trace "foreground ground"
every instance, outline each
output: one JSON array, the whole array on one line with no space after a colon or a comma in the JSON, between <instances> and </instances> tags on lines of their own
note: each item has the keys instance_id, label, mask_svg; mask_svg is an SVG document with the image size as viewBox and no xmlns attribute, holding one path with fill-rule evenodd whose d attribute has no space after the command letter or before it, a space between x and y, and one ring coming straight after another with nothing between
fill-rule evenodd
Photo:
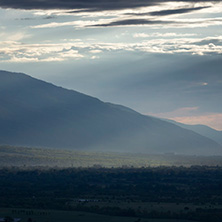
<instances>
[{"instance_id":1,"label":"foreground ground","mask_svg":"<svg viewBox=\"0 0 222 222\"><path fill-rule=\"evenodd\" d=\"M149 219L130 217L123 217L104 215L82 212L74 211L76 212L66 211L45 210L25 209L15 209L1 208L0 211L0 216L3 215L7 215L8 217L20 219L22 220L19 222L63 222L63 221L67 222L71 222L75 221L80 222L191 222L193 221L175 219L177 220L161 219Z\"/></svg>"},{"instance_id":2,"label":"foreground ground","mask_svg":"<svg viewBox=\"0 0 222 222\"><path fill-rule=\"evenodd\" d=\"M24 216L23 221L27 221L29 217L37 222L42 221L59 221L58 218L63 217L64 221L136 221L150 222L156 219L165 221L175 219L177 222L183 220L205 222L222 222L222 168L218 166L213 167L205 166L179 167L167 167L127 168L103 168L99 167L89 168L37 168L27 167L18 167L2 168L0 171L0 206L2 210L0 217L9 216L17 217ZM37 215L33 209L38 209L42 212L53 212ZM8 208L8 213L4 210ZM61 210L66 211L62 214Z\"/></svg>"}]
</instances>

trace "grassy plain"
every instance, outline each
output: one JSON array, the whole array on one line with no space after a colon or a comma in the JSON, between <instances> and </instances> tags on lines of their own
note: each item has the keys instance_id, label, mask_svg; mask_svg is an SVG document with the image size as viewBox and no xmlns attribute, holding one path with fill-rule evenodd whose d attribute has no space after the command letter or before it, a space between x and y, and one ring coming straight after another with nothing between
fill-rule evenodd
<instances>
[{"instance_id":1,"label":"grassy plain","mask_svg":"<svg viewBox=\"0 0 222 222\"><path fill-rule=\"evenodd\" d=\"M171 154L151 154L129 153L118 153L95 152L59 149L39 148L20 147L6 146L0 146L0 167L9 166L30 166L67 167L109 167L107 168L116 167L145 167L168 166L183 166L188 167L193 165L204 166L202 165L213 166L222 166L222 156L194 156L178 155L170 153Z\"/></svg>"}]
</instances>

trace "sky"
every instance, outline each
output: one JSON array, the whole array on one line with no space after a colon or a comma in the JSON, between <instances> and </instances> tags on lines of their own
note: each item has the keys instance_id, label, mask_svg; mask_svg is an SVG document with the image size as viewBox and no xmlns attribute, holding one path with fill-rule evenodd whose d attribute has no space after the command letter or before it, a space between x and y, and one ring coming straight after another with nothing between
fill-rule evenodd
<instances>
[{"instance_id":1,"label":"sky","mask_svg":"<svg viewBox=\"0 0 222 222\"><path fill-rule=\"evenodd\" d=\"M205 124L222 131L222 1L166 0L86 0L82 1L76 0L0 0L0 69L10 71L21 72L66 88L73 89L98 98L102 101L125 105L143 114L164 118L169 118L186 124Z\"/></svg>"}]
</instances>

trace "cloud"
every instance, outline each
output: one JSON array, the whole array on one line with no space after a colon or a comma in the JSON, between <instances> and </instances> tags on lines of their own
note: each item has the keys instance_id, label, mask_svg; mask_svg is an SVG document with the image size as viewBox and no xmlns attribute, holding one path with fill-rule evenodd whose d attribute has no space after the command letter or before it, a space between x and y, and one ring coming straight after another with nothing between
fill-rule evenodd
<instances>
[{"instance_id":1,"label":"cloud","mask_svg":"<svg viewBox=\"0 0 222 222\"><path fill-rule=\"evenodd\" d=\"M213 48L217 45L222 45L222 37L208 37L202 40L195 44L200 45L208 45Z\"/></svg>"},{"instance_id":2,"label":"cloud","mask_svg":"<svg viewBox=\"0 0 222 222\"><path fill-rule=\"evenodd\" d=\"M91 50L89 51L90 53L97 54L102 52L102 50L98 50L94 49L96 50Z\"/></svg>"},{"instance_id":3,"label":"cloud","mask_svg":"<svg viewBox=\"0 0 222 222\"><path fill-rule=\"evenodd\" d=\"M144 0L140 1L126 0L118 1L118 2L114 0L86 0L82 1L76 0L69 1L71 0L41 0L43 1L35 0L23 0L19 1L15 0L2 0L0 3L1 7L8 8L30 9L79 9L83 10L83 9L91 11L108 10L120 9L127 8L133 8L156 4L154 0L148 0L150 1Z\"/></svg>"},{"instance_id":4,"label":"cloud","mask_svg":"<svg viewBox=\"0 0 222 222\"><path fill-rule=\"evenodd\" d=\"M174 21L170 21L156 20L139 19L124 19L126 20L112 21L114 22L99 24L93 25L94 27L97 26L97 27L99 26L103 27L118 26L125 26L134 25L132 26L139 25L157 25L170 24L174 23Z\"/></svg>"},{"instance_id":5,"label":"cloud","mask_svg":"<svg viewBox=\"0 0 222 222\"><path fill-rule=\"evenodd\" d=\"M1 59L0 61L1 63L5 62L9 63L38 62L46 62L61 61L73 59L79 59L85 57L81 54L80 54L78 50L73 50L72 45L66 44L68 43L60 44L23 44L18 42L8 41L6 42L1 42L0 45L0 51Z\"/></svg>"},{"instance_id":6,"label":"cloud","mask_svg":"<svg viewBox=\"0 0 222 222\"><path fill-rule=\"evenodd\" d=\"M38 25L32 26L30 27L34 29L41 28L53 28L69 26L73 26L79 28L90 27L97 26L99 24L103 24L105 22L109 23L113 20L107 19L101 19L97 20L81 20L65 22L53 22L45 24Z\"/></svg>"},{"instance_id":7,"label":"cloud","mask_svg":"<svg viewBox=\"0 0 222 222\"><path fill-rule=\"evenodd\" d=\"M193 125L199 124L206 125L218 130L222 130L222 113L206 113L200 114L199 111L199 107L183 107L181 108L180 108L170 112L160 113L149 113L149 115L154 116L160 118L172 119L173 120L181 123Z\"/></svg>"},{"instance_id":8,"label":"cloud","mask_svg":"<svg viewBox=\"0 0 222 222\"><path fill-rule=\"evenodd\" d=\"M125 52L129 51L134 52L157 53L162 54L192 54L204 56L205 55L217 55L222 54L222 44L215 44L222 41L222 36L216 36L218 37L197 38L189 37L169 38L159 37L150 39L138 42L128 43L123 42L118 43L94 41L89 40L81 41L74 41L71 39L61 40L61 43L53 43L27 44L16 41L6 41L0 42L0 50L1 62L37 62L42 61L46 62L53 61L63 61L72 59L93 58L100 58L95 56L100 53L114 51L119 52ZM209 84L206 82L198 82L198 86L206 86ZM209 42L214 39L214 44ZM205 42L207 44L199 44ZM154 34L157 35L161 35L157 33Z\"/></svg>"},{"instance_id":9,"label":"cloud","mask_svg":"<svg viewBox=\"0 0 222 222\"><path fill-rule=\"evenodd\" d=\"M149 115L150 115L162 118L170 118L170 119L178 117L190 116L194 115L198 110L200 108L196 106L194 107L185 107L179 108L170 112L159 113L153 114L155 113L149 113Z\"/></svg>"},{"instance_id":10,"label":"cloud","mask_svg":"<svg viewBox=\"0 0 222 222\"><path fill-rule=\"evenodd\" d=\"M58 54L61 59L64 58L69 58L67 59L74 58L80 58L84 57L83 55L79 54L78 50L69 49L67 50L63 50L63 51L58 53Z\"/></svg>"},{"instance_id":11,"label":"cloud","mask_svg":"<svg viewBox=\"0 0 222 222\"><path fill-rule=\"evenodd\" d=\"M30 21L39 19L40 18L30 17L26 17L17 19L16 20L26 21ZM56 19L58 17L55 16L49 15L42 18L44 20Z\"/></svg>"},{"instance_id":12,"label":"cloud","mask_svg":"<svg viewBox=\"0 0 222 222\"><path fill-rule=\"evenodd\" d=\"M19 0L21 1L13 0L3 0L0 2L0 6L4 8L28 9L41 9L45 10L50 9L78 9L88 11L114 10L118 10L131 8L135 8L149 6L157 5L162 3L171 2L181 2L181 0L142 0L138 1L132 0L86 0L83 1L75 0L70 1L70 0L31 0L33 1L27 0ZM203 0L199 2L206 2L211 3L220 2L220 0L213 0L215 1L207 0ZM183 2L188 3L196 3L196 1L194 0L182 0Z\"/></svg>"},{"instance_id":13,"label":"cloud","mask_svg":"<svg viewBox=\"0 0 222 222\"><path fill-rule=\"evenodd\" d=\"M205 41L205 38L202 39L198 38L182 38L160 39L156 38L158 39L153 39L144 41L136 46L137 49L148 52L152 52L152 49L155 49L156 52L165 53L174 53L172 54L179 53L187 53L199 55L216 54L222 54L222 45L213 45L207 42L207 44L201 44L199 43ZM217 39L219 42L222 38L222 36L219 36L214 38L215 41Z\"/></svg>"},{"instance_id":14,"label":"cloud","mask_svg":"<svg viewBox=\"0 0 222 222\"><path fill-rule=\"evenodd\" d=\"M186 124L192 124L190 125L200 124L209 126L217 130L222 130L222 113L208 113L210 114L206 114L197 116L187 116L171 118L172 119L178 122L180 122Z\"/></svg>"},{"instance_id":15,"label":"cloud","mask_svg":"<svg viewBox=\"0 0 222 222\"><path fill-rule=\"evenodd\" d=\"M67 26L72 26L76 28L88 28L128 26L139 26L137 25L149 26L152 28L185 28L204 27L218 25L222 25L222 18L218 16L222 11L222 3L219 1L202 1L194 2L189 0L179 1L165 1L161 0L155 1L154 0L130 1L123 0L118 2L107 0L92 1L94 0L80 1L70 1L66 0L62 5L61 8L56 8L57 2L60 6L60 0L54 0L55 8L44 8L44 5L49 6L52 0L46 1L41 1L43 10L34 7L32 13L36 16L43 16L49 20L57 17L58 16L62 16L66 18L63 22L51 22L30 26L33 28L55 28ZM189 13L193 13L191 18L187 19L179 16ZM200 13L200 12L205 13L204 17L194 16L193 15ZM73 8L70 8L72 4ZM66 4L68 5L66 9Z\"/></svg>"},{"instance_id":16,"label":"cloud","mask_svg":"<svg viewBox=\"0 0 222 222\"><path fill-rule=\"evenodd\" d=\"M31 34L27 34L26 32L19 31L17 32L1 32L0 35L0 40L3 41L19 41L32 37L32 35Z\"/></svg>"},{"instance_id":17,"label":"cloud","mask_svg":"<svg viewBox=\"0 0 222 222\"><path fill-rule=\"evenodd\" d=\"M134 18L132 19L126 19L114 21L103 23L99 23L86 26L87 27L108 27L127 26L136 26L141 25L158 27L167 28L189 28L204 27L222 25L222 18L217 18L197 19L173 19L175 20L169 19L162 20L150 19L142 19Z\"/></svg>"},{"instance_id":18,"label":"cloud","mask_svg":"<svg viewBox=\"0 0 222 222\"><path fill-rule=\"evenodd\" d=\"M140 38L155 37L188 37L195 36L198 34L188 33L153 33L149 34L143 33L136 33L132 36L135 38Z\"/></svg>"},{"instance_id":19,"label":"cloud","mask_svg":"<svg viewBox=\"0 0 222 222\"><path fill-rule=\"evenodd\" d=\"M82 10L84 9L90 11L108 10L119 9L135 7L140 7L149 5L154 4L154 0L148 1L144 0L140 1L135 1L131 0L127 1L126 0L115 2L117 1L111 0L86 0L82 1L76 0L68 1L70 0L44 0L40 1L36 0L28 1L30 0L24 0L20 1L14 0L2 0L0 4L2 6L0 7L9 8L30 9L78 9Z\"/></svg>"},{"instance_id":20,"label":"cloud","mask_svg":"<svg viewBox=\"0 0 222 222\"><path fill-rule=\"evenodd\" d=\"M39 61L38 58L32 58L24 57L20 57L12 56L12 58L9 58L11 59L7 61L6 59L7 62L23 63L38 62Z\"/></svg>"},{"instance_id":21,"label":"cloud","mask_svg":"<svg viewBox=\"0 0 222 222\"><path fill-rule=\"evenodd\" d=\"M92 56L91 58L92 60L101 58L98 56Z\"/></svg>"},{"instance_id":22,"label":"cloud","mask_svg":"<svg viewBox=\"0 0 222 222\"><path fill-rule=\"evenodd\" d=\"M210 8L210 6L204 6L204 7L188 8L170 9L172 10L163 10L149 13L151 14L149 15L156 16L165 16L169 15L182 14L191 12L196 11L198 11L202 9Z\"/></svg>"},{"instance_id":23,"label":"cloud","mask_svg":"<svg viewBox=\"0 0 222 222\"><path fill-rule=\"evenodd\" d=\"M167 19L159 20L151 18L152 19L142 19L136 18L124 19L114 18L110 19L86 20L80 20L65 22L54 22L43 24L32 26L30 27L33 28L54 28L68 26L72 26L78 28L86 28L105 27L138 26L138 25L149 26L155 28L160 28L164 29L169 28L195 28L200 27L217 26L221 26L222 24L222 17L218 17L220 18L208 18L186 19Z\"/></svg>"},{"instance_id":24,"label":"cloud","mask_svg":"<svg viewBox=\"0 0 222 222\"><path fill-rule=\"evenodd\" d=\"M186 8L170 9L165 10L155 11L144 13L128 13L125 15L140 16L149 16L147 15L156 16L166 16L170 15L183 14L192 12L197 11L204 9L210 8L212 6L201 6L203 7Z\"/></svg>"}]
</instances>

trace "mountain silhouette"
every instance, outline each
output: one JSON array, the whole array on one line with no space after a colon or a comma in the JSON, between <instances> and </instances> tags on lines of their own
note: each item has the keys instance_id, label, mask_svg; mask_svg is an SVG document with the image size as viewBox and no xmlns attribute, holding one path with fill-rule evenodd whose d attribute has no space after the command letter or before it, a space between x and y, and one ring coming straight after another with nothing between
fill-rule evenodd
<instances>
[{"instance_id":1,"label":"mountain silhouette","mask_svg":"<svg viewBox=\"0 0 222 222\"><path fill-rule=\"evenodd\" d=\"M108 151L151 153L170 153L196 155L222 155L222 147L213 140L187 129L185 129L172 123L152 117L143 115L129 108L119 105L103 102L96 98L75 91L62 88L54 85L31 77L21 73L15 73L4 71L0 71L0 144L40 147L65 148L83 150Z\"/></svg>"},{"instance_id":2,"label":"mountain silhouette","mask_svg":"<svg viewBox=\"0 0 222 222\"><path fill-rule=\"evenodd\" d=\"M166 120L168 121L183 128L191 130L199 134L209 138L213 140L219 144L222 145L222 131L216 130L208 126L199 124L192 125L180 123L172 120Z\"/></svg>"}]
</instances>

